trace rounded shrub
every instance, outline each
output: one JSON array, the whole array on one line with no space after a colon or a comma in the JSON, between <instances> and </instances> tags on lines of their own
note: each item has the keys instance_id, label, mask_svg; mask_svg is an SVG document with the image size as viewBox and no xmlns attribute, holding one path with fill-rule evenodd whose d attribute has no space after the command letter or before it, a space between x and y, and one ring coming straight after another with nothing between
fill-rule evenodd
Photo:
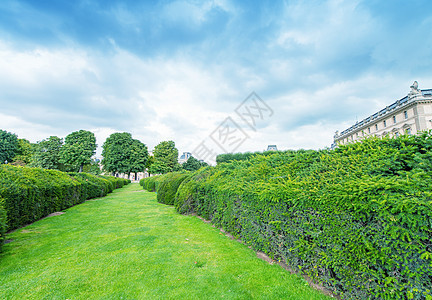
<instances>
[{"instance_id":1,"label":"rounded shrub","mask_svg":"<svg viewBox=\"0 0 432 300\"><path fill-rule=\"evenodd\" d=\"M157 194L157 201L169 205L174 205L175 196L178 188L181 183L187 178L191 176L191 172L173 172L164 175L160 177L158 181Z\"/></svg>"}]
</instances>

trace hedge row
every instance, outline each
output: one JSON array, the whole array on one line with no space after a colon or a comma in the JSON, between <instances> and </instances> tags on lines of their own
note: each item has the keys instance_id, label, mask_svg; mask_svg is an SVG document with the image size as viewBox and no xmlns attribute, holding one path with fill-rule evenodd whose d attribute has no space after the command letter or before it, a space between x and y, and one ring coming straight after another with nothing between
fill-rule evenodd
<instances>
[{"instance_id":1,"label":"hedge row","mask_svg":"<svg viewBox=\"0 0 432 300\"><path fill-rule=\"evenodd\" d=\"M174 205L175 197L178 188L183 181L187 178L191 176L192 172L173 172L162 175L149 177L144 179L140 180L140 184L145 189L151 192L157 192L157 201L164 204L170 205Z\"/></svg>"},{"instance_id":2,"label":"hedge row","mask_svg":"<svg viewBox=\"0 0 432 300\"><path fill-rule=\"evenodd\" d=\"M11 230L35 221L51 213L67 208L91 198L100 197L104 196L115 188L128 183L126 179L102 177L83 173L66 173L58 171L7 165L0 165L0 197L4 198L4 206L7 216L7 229Z\"/></svg>"},{"instance_id":3,"label":"hedge row","mask_svg":"<svg viewBox=\"0 0 432 300\"><path fill-rule=\"evenodd\" d=\"M403 136L399 138L369 139L332 150L310 151L290 151L265 155L255 155L248 160L236 161L198 170L185 179L177 190L175 202L176 210L182 213L195 212L239 238L255 249L266 253L275 259L283 260L293 267L319 281L346 299L432 299L432 137L429 132L419 136Z\"/></svg>"},{"instance_id":4,"label":"hedge row","mask_svg":"<svg viewBox=\"0 0 432 300\"><path fill-rule=\"evenodd\" d=\"M7 228L7 224L6 211L4 208L4 199L0 197L0 251L1 253L1 248L4 241Z\"/></svg>"}]
</instances>

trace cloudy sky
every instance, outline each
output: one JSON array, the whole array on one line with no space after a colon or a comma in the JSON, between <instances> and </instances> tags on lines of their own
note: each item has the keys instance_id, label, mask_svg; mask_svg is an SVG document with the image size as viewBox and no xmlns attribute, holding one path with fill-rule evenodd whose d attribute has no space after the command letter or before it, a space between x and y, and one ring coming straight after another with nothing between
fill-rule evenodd
<instances>
[{"instance_id":1,"label":"cloudy sky","mask_svg":"<svg viewBox=\"0 0 432 300\"><path fill-rule=\"evenodd\" d=\"M237 151L262 151L270 144L276 144L279 149L321 149L331 145L334 131L344 129L406 95L413 81L417 80L421 89L432 88L432 2L428 0L361 1L357 0L312 1L245 1L215 0L211 1L67 0L0 0L0 127L34 143L52 135L63 137L82 128L94 132L100 147L109 133L126 131L152 148L163 140L174 140L180 151L198 152L203 146L212 152ZM249 117L241 118L242 112L250 112Z\"/></svg>"}]
</instances>

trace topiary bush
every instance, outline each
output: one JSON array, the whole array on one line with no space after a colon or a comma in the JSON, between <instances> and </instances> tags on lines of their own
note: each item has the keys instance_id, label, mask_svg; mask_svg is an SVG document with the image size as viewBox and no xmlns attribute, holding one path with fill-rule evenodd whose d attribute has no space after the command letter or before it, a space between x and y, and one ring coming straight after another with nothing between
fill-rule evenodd
<instances>
[{"instance_id":1,"label":"topiary bush","mask_svg":"<svg viewBox=\"0 0 432 300\"><path fill-rule=\"evenodd\" d=\"M158 186L160 182L163 178L166 175L156 175L158 176L154 176L148 177L143 179L143 188L150 192L157 192Z\"/></svg>"},{"instance_id":2,"label":"topiary bush","mask_svg":"<svg viewBox=\"0 0 432 300\"><path fill-rule=\"evenodd\" d=\"M195 172L178 187L175 203L176 210L183 213L195 212L238 237L255 249L266 253L275 259L281 259L348 299L432 299L432 178L432 137L429 132L418 136L403 136L399 138L366 139L361 142L340 147L334 150L308 151L304 150L253 156L249 159L222 164Z\"/></svg>"},{"instance_id":3,"label":"topiary bush","mask_svg":"<svg viewBox=\"0 0 432 300\"><path fill-rule=\"evenodd\" d=\"M131 180L117 177L105 175L99 175L96 177L102 178L109 181L112 185L112 189L114 190L115 189L120 188L131 183Z\"/></svg>"},{"instance_id":4,"label":"topiary bush","mask_svg":"<svg viewBox=\"0 0 432 300\"><path fill-rule=\"evenodd\" d=\"M177 192L179 186L186 178L190 177L191 173L189 172L172 172L161 176L158 180L159 184L157 190L157 202L169 205L174 205L175 196Z\"/></svg>"},{"instance_id":5,"label":"topiary bush","mask_svg":"<svg viewBox=\"0 0 432 300\"><path fill-rule=\"evenodd\" d=\"M205 214L204 210L200 208L201 203L206 203L202 199L203 197L207 197L207 192L203 184L212 173L215 169L211 167L207 167L199 170L191 174L181 183L177 190L175 197L174 204L176 211L182 214L187 214L196 212L200 212L203 214Z\"/></svg>"}]
</instances>

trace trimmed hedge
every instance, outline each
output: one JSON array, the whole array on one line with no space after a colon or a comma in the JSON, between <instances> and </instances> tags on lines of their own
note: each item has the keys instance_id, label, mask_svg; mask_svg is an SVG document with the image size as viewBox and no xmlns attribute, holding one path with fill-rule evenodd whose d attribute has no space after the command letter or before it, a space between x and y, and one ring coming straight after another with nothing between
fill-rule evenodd
<instances>
[{"instance_id":1,"label":"trimmed hedge","mask_svg":"<svg viewBox=\"0 0 432 300\"><path fill-rule=\"evenodd\" d=\"M160 182L158 187L157 196L157 202L169 205L174 205L175 197L177 190L179 186L186 178L190 177L191 173L190 172L184 173L186 172L171 172L173 173L168 173L162 176L158 181Z\"/></svg>"},{"instance_id":2,"label":"trimmed hedge","mask_svg":"<svg viewBox=\"0 0 432 300\"><path fill-rule=\"evenodd\" d=\"M33 222L54 212L63 210L76 204L81 203L90 198L99 197L103 196L112 191L115 186L121 186L129 182L127 180L118 178L108 179L89 174L81 173L66 173L58 171L7 165L0 165L0 197L4 198L4 208L7 214L7 229L11 230Z\"/></svg>"},{"instance_id":3,"label":"trimmed hedge","mask_svg":"<svg viewBox=\"0 0 432 300\"><path fill-rule=\"evenodd\" d=\"M154 176L146 178L140 180L140 185L148 191L153 192L157 192L157 202L169 205L174 205L175 197L178 188L181 183L186 179L192 175L192 172L171 172L166 174Z\"/></svg>"},{"instance_id":4,"label":"trimmed hedge","mask_svg":"<svg viewBox=\"0 0 432 300\"><path fill-rule=\"evenodd\" d=\"M1 253L3 243L5 239L5 236L7 228L7 218L6 211L4 208L4 198L3 200L0 196L0 251Z\"/></svg>"},{"instance_id":5,"label":"trimmed hedge","mask_svg":"<svg viewBox=\"0 0 432 300\"><path fill-rule=\"evenodd\" d=\"M183 181L177 192L175 202L176 210L182 213L195 212L244 241L248 245L273 257L284 261L348 299L432 299L432 137L429 132L419 136L403 136L399 138L369 139L332 150L308 151L304 150L253 156L249 160L235 161L199 170Z\"/></svg>"},{"instance_id":6,"label":"trimmed hedge","mask_svg":"<svg viewBox=\"0 0 432 300\"><path fill-rule=\"evenodd\" d=\"M157 192L158 187L159 183L163 178L166 175L156 175L158 176L153 176L145 178L140 181L140 185L142 180L142 184L143 188L150 192Z\"/></svg>"},{"instance_id":7,"label":"trimmed hedge","mask_svg":"<svg viewBox=\"0 0 432 300\"><path fill-rule=\"evenodd\" d=\"M120 178L112 176L106 175L99 175L96 177L101 178L107 180L112 184L112 188L113 190L119 188L123 187L123 186L131 183L131 180L127 179Z\"/></svg>"}]
</instances>

